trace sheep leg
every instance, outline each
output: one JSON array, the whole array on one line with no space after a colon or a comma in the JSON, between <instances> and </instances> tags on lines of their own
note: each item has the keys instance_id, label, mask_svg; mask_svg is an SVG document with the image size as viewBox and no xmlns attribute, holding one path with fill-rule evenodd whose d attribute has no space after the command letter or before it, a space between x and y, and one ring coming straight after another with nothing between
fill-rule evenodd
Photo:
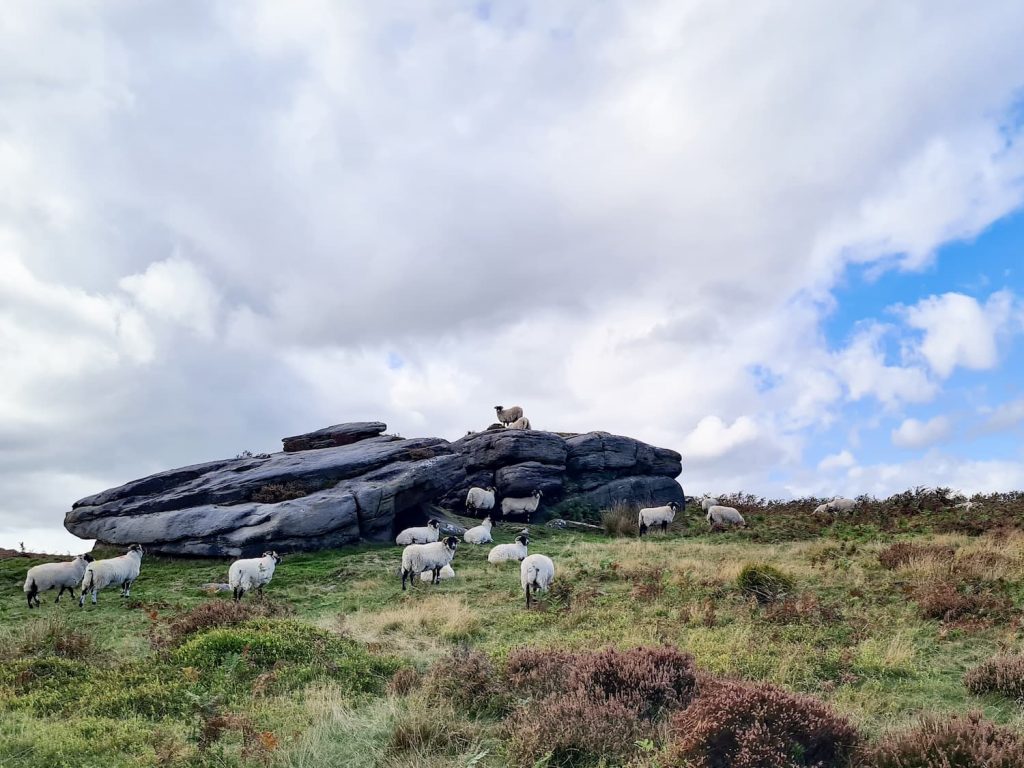
<instances>
[{"instance_id":1,"label":"sheep leg","mask_svg":"<svg viewBox=\"0 0 1024 768\"><path fill-rule=\"evenodd\" d=\"M245 590L239 586L236 586L233 590L233 600L236 602L240 602L244 594Z\"/></svg>"},{"instance_id":2,"label":"sheep leg","mask_svg":"<svg viewBox=\"0 0 1024 768\"><path fill-rule=\"evenodd\" d=\"M261 598L262 599L264 594L263 591L263 585L261 584L257 589L257 593L260 599Z\"/></svg>"},{"instance_id":3,"label":"sheep leg","mask_svg":"<svg viewBox=\"0 0 1024 768\"><path fill-rule=\"evenodd\" d=\"M642 521L639 526L639 529L638 538L643 536L646 532L648 528L647 527Z\"/></svg>"},{"instance_id":4,"label":"sheep leg","mask_svg":"<svg viewBox=\"0 0 1024 768\"><path fill-rule=\"evenodd\" d=\"M668 522L663 520L661 524L661 528L663 534L667 532L668 524Z\"/></svg>"},{"instance_id":5,"label":"sheep leg","mask_svg":"<svg viewBox=\"0 0 1024 768\"><path fill-rule=\"evenodd\" d=\"M526 595L526 608L529 609L531 605L530 584L527 584L525 589Z\"/></svg>"},{"instance_id":6,"label":"sheep leg","mask_svg":"<svg viewBox=\"0 0 1024 768\"><path fill-rule=\"evenodd\" d=\"M59 603L60 599L64 592L66 588L66 587L62 585L59 590L55 600L55 604Z\"/></svg>"},{"instance_id":7,"label":"sheep leg","mask_svg":"<svg viewBox=\"0 0 1024 768\"><path fill-rule=\"evenodd\" d=\"M434 567L432 575L432 584L439 584L440 580L440 573L441 567Z\"/></svg>"},{"instance_id":8,"label":"sheep leg","mask_svg":"<svg viewBox=\"0 0 1024 768\"><path fill-rule=\"evenodd\" d=\"M26 594L28 607L30 610L34 607L33 600L34 596L32 592L27 592Z\"/></svg>"},{"instance_id":9,"label":"sheep leg","mask_svg":"<svg viewBox=\"0 0 1024 768\"><path fill-rule=\"evenodd\" d=\"M405 591L406 589L406 581L408 573L407 569L402 568L402 590Z\"/></svg>"}]
</instances>

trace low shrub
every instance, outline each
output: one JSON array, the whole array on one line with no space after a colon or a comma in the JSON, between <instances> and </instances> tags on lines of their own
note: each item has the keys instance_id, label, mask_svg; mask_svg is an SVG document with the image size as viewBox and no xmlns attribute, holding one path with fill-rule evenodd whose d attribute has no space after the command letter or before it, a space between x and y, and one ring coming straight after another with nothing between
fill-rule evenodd
<instances>
[{"instance_id":1,"label":"low shrub","mask_svg":"<svg viewBox=\"0 0 1024 768\"><path fill-rule=\"evenodd\" d=\"M404 696L422 685L423 676L413 667L401 667L392 676L387 686L388 693L398 696Z\"/></svg>"},{"instance_id":2,"label":"low shrub","mask_svg":"<svg viewBox=\"0 0 1024 768\"><path fill-rule=\"evenodd\" d=\"M643 601L649 601L659 598L664 592L665 587L664 580L665 569L661 566L642 566L637 568L623 571L623 576L632 582L633 586L630 593L630 597Z\"/></svg>"},{"instance_id":3,"label":"low shrub","mask_svg":"<svg viewBox=\"0 0 1024 768\"><path fill-rule=\"evenodd\" d=\"M634 537L638 535L638 507L619 502L601 514L601 523L606 533L610 536L618 537L629 536Z\"/></svg>"},{"instance_id":4,"label":"low shrub","mask_svg":"<svg viewBox=\"0 0 1024 768\"><path fill-rule=\"evenodd\" d=\"M395 717L385 748L385 754L407 758L401 765L429 765L429 756L462 753L480 739L481 727L462 718L454 707L447 705L436 705L424 706L421 701L414 699L409 707L399 711Z\"/></svg>"},{"instance_id":5,"label":"low shrub","mask_svg":"<svg viewBox=\"0 0 1024 768\"><path fill-rule=\"evenodd\" d=\"M750 685L723 681L707 681L702 686L701 693L689 707L671 718L672 741L668 749L671 766L684 765L690 768L758 768L765 765L774 768L827 768L844 765L858 742L859 736L854 726L822 702L810 697L793 694L766 683Z\"/></svg>"},{"instance_id":6,"label":"low shrub","mask_svg":"<svg viewBox=\"0 0 1024 768\"><path fill-rule=\"evenodd\" d=\"M928 619L936 619L946 622L979 621L985 622L1006 620L1012 608L1012 602L997 583L938 581L922 585L915 590L913 595L922 617Z\"/></svg>"},{"instance_id":7,"label":"low shrub","mask_svg":"<svg viewBox=\"0 0 1024 768\"><path fill-rule=\"evenodd\" d=\"M434 663L425 679L425 690L429 698L438 701L450 702L456 709L478 714L501 710L500 694L502 690L495 667L488 656L481 651L465 648L457 648L446 657Z\"/></svg>"},{"instance_id":8,"label":"low shrub","mask_svg":"<svg viewBox=\"0 0 1024 768\"><path fill-rule=\"evenodd\" d=\"M951 560L956 552L954 547L942 545L911 542L895 542L879 552L878 557L880 564L888 570L894 570L914 560L925 558L937 558Z\"/></svg>"},{"instance_id":9,"label":"low shrub","mask_svg":"<svg viewBox=\"0 0 1024 768\"><path fill-rule=\"evenodd\" d=\"M918 727L888 735L879 742L863 749L855 763L858 768L1018 768L1024 764L1024 738L1018 732L983 719L980 713L971 713L964 716L925 719Z\"/></svg>"},{"instance_id":10,"label":"low shrub","mask_svg":"<svg viewBox=\"0 0 1024 768\"><path fill-rule=\"evenodd\" d=\"M792 593L795 585L794 579L773 566L762 564L747 564L742 569L737 577L737 585L742 592L755 598L759 603L766 604L780 600Z\"/></svg>"},{"instance_id":11,"label":"low shrub","mask_svg":"<svg viewBox=\"0 0 1024 768\"><path fill-rule=\"evenodd\" d=\"M27 656L53 656L69 659L82 659L94 653L95 645L91 636L73 629L64 616L32 621L24 626L20 634L6 640L0 653L0 657L11 658L21 658Z\"/></svg>"},{"instance_id":12,"label":"low shrub","mask_svg":"<svg viewBox=\"0 0 1024 768\"><path fill-rule=\"evenodd\" d=\"M259 601L239 602L223 600L211 600L202 603L171 618L167 624L167 633L161 639L164 644L176 646L192 635L212 628L234 626L259 618L268 618L285 616L293 613L293 609L288 605L274 603L264 600Z\"/></svg>"},{"instance_id":13,"label":"low shrub","mask_svg":"<svg viewBox=\"0 0 1024 768\"><path fill-rule=\"evenodd\" d=\"M841 618L841 613L835 607L824 605L813 593L803 592L766 605L761 615L762 620L776 624L809 623L819 624L835 622Z\"/></svg>"},{"instance_id":14,"label":"low shrub","mask_svg":"<svg viewBox=\"0 0 1024 768\"><path fill-rule=\"evenodd\" d=\"M304 497L309 494L309 488L297 481L292 481L287 483L274 483L263 485L252 493L251 498L252 502L271 504Z\"/></svg>"},{"instance_id":15,"label":"low shrub","mask_svg":"<svg viewBox=\"0 0 1024 768\"><path fill-rule=\"evenodd\" d=\"M996 655L965 673L963 681L968 690L972 693L979 695L987 693L999 693L1017 700L1024 700L1024 655L1006 655Z\"/></svg>"}]
</instances>

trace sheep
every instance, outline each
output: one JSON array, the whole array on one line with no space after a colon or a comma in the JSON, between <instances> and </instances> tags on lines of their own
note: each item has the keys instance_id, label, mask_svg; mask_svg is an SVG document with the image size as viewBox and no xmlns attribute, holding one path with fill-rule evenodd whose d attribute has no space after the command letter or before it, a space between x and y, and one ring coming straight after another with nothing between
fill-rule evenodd
<instances>
[{"instance_id":1,"label":"sheep","mask_svg":"<svg viewBox=\"0 0 1024 768\"><path fill-rule=\"evenodd\" d=\"M545 555L533 554L523 559L520 566L521 578L521 584L526 594L526 607L529 608L531 604L531 586L535 597L537 591L547 591L555 577L555 567L553 561Z\"/></svg>"},{"instance_id":2,"label":"sheep","mask_svg":"<svg viewBox=\"0 0 1024 768\"><path fill-rule=\"evenodd\" d=\"M672 523L676 513L680 506L677 502L673 501L662 507L643 508L639 510L638 519L639 536L643 536L650 527L660 525L663 533L667 531L668 525Z\"/></svg>"},{"instance_id":3,"label":"sheep","mask_svg":"<svg viewBox=\"0 0 1024 768\"><path fill-rule=\"evenodd\" d=\"M412 544L404 548L402 556L402 591L406 589L407 578L414 584L416 576L426 571L432 571L431 583L439 583L441 569L452 561L458 545L458 539L453 536L448 536L442 541L437 541L426 544Z\"/></svg>"},{"instance_id":4,"label":"sheep","mask_svg":"<svg viewBox=\"0 0 1024 768\"><path fill-rule=\"evenodd\" d=\"M706 512L713 506L718 506L721 504L717 498L711 497L707 494L704 494L701 501L701 507L702 511Z\"/></svg>"},{"instance_id":5,"label":"sheep","mask_svg":"<svg viewBox=\"0 0 1024 768\"><path fill-rule=\"evenodd\" d=\"M396 544L400 545L423 544L437 542L439 538L439 522L435 519L430 519L426 526L409 528L402 530L396 538Z\"/></svg>"},{"instance_id":6,"label":"sheep","mask_svg":"<svg viewBox=\"0 0 1024 768\"><path fill-rule=\"evenodd\" d=\"M814 515L822 515L826 514L830 511L829 508L828 501L816 507L813 512Z\"/></svg>"},{"instance_id":7,"label":"sheep","mask_svg":"<svg viewBox=\"0 0 1024 768\"><path fill-rule=\"evenodd\" d=\"M724 506L716 505L709 508L707 512L706 519L712 529L716 525L737 525L746 527L746 523L744 519L736 508Z\"/></svg>"},{"instance_id":8,"label":"sheep","mask_svg":"<svg viewBox=\"0 0 1024 768\"><path fill-rule=\"evenodd\" d=\"M491 516L486 516L480 525L470 528L465 532L463 537L466 542L472 544L483 544L493 542L491 534L492 524Z\"/></svg>"},{"instance_id":9,"label":"sheep","mask_svg":"<svg viewBox=\"0 0 1024 768\"><path fill-rule=\"evenodd\" d=\"M506 427L513 422L523 417L523 409L518 406L514 406L505 410L501 404L495 407L497 415L497 421Z\"/></svg>"},{"instance_id":10,"label":"sheep","mask_svg":"<svg viewBox=\"0 0 1024 768\"><path fill-rule=\"evenodd\" d=\"M114 584L122 584L121 598L130 596L130 587L140 574L143 549L139 544L131 545L125 555L117 557L93 562L87 565L81 584L81 591L79 599L79 608L84 607L86 594L91 592L91 602L96 605L98 592L107 586Z\"/></svg>"},{"instance_id":11,"label":"sheep","mask_svg":"<svg viewBox=\"0 0 1024 768\"><path fill-rule=\"evenodd\" d=\"M470 511L485 511L494 509L496 489L490 486L486 488L472 487L468 490L465 503L466 509Z\"/></svg>"},{"instance_id":12,"label":"sheep","mask_svg":"<svg viewBox=\"0 0 1024 768\"><path fill-rule=\"evenodd\" d=\"M516 560L521 561L527 557L528 553L529 535L525 532L516 535L514 543L497 545L491 549L488 555L488 563L496 564L511 560Z\"/></svg>"},{"instance_id":13,"label":"sheep","mask_svg":"<svg viewBox=\"0 0 1024 768\"><path fill-rule=\"evenodd\" d=\"M970 512L972 508L981 506L980 502L972 501L973 500L968 500L963 502L955 504L953 508L961 508L969 512Z\"/></svg>"},{"instance_id":14,"label":"sheep","mask_svg":"<svg viewBox=\"0 0 1024 768\"><path fill-rule=\"evenodd\" d=\"M440 580L450 579L455 577L455 573L451 565L446 565L441 568L437 578ZM433 579L433 571L426 571L420 574L420 580L425 582Z\"/></svg>"},{"instance_id":15,"label":"sheep","mask_svg":"<svg viewBox=\"0 0 1024 768\"><path fill-rule=\"evenodd\" d=\"M246 592L256 589L261 597L264 586L270 583L276 568L282 558L274 551L263 553L262 557L236 560L229 567L228 582L232 589L233 598L236 602L240 601Z\"/></svg>"},{"instance_id":16,"label":"sheep","mask_svg":"<svg viewBox=\"0 0 1024 768\"><path fill-rule=\"evenodd\" d=\"M73 600L75 587L80 583L88 566L95 559L89 554L80 555L69 561L42 564L31 567L27 572L24 587L29 609L40 606L39 593L60 587L55 603L58 603L65 590L70 591Z\"/></svg>"},{"instance_id":17,"label":"sheep","mask_svg":"<svg viewBox=\"0 0 1024 768\"><path fill-rule=\"evenodd\" d=\"M532 429L529 419L525 416L523 416L507 425L507 429L515 429L528 430Z\"/></svg>"},{"instance_id":18,"label":"sheep","mask_svg":"<svg viewBox=\"0 0 1024 768\"><path fill-rule=\"evenodd\" d=\"M534 490L530 496L521 498L507 497L501 500L501 507L502 515L506 516L510 514L525 514L528 522L531 514L537 510L541 498L543 494L541 490Z\"/></svg>"},{"instance_id":19,"label":"sheep","mask_svg":"<svg viewBox=\"0 0 1024 768\"><path fill-rule=\"evenodd\" d=\"M837 496L827 503L828 509L832 512L837 515L841 513L852 511L857 502L854 500Z\"/></svg>"}]
</instances>

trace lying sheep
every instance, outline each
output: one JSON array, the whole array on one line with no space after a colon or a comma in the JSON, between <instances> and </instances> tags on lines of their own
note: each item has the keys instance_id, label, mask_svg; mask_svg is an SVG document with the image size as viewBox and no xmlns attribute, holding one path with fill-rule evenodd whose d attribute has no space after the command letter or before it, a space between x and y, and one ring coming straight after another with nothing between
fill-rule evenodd
<instances>
[{"instance_id":1,"label":"lying sheep","mask_svg":"<svg viewBox=\"0 0 1024 768\"><path fill-rule=\"evenodd\" d=\"M518 406L514 406L505 410L501 405L495 406L497 416L497 421L506 427L513 422L523 417L523 409Z\"/></svg>"},{"instance_id":2,"label":"lying sheep","mask_svg":"<svg viewBox=\"0 0 1024 768\"><path fill-rule=\"evenodd\" d=\"M529 430L532 428L529 420L527 417L523 416L508 424L507 429L514 429Z\"/></svg>"},{"instance_id":3,"label":"lying sheep","mask_svg":"<svg viewBox=\"0 0 1024 768\"><path fill-rule=\"evenodd\" d=\"M638 520L639 536L643 536L650 527L660 525L662 532L666 532L668 527L674 520L675 515L680 506L677 502L672 501L668 504L660 507L646 508L639 509Z\"/></svg>"},{"instance_id":4,"label":"lying sheep","mask_svg":"<svg viewBox=\"0 0 1024 768\"><path fill-rule=\"evenodd\" d=\"M501 500L501 509L503 516L507 516L511 514L525 514L528 522L532 513L536 511L538 507L543 494L541 490L534 490L530 496L521 498L507 497Z\"/></svg>"},{"instance_id":5,"label":"lying sheep","mask_svg":"<svg viewBox=\"0 0 1024 768\"><path fill-rule=\"evenodd\" d=\"M735 525L739 526L746 527L746 523L744 519L737 509L726 506L716 505L710 507L707 512L706 519L710 527L715 527L716 525L729 526Z\"/></svg>"},{"instance_id":6,"label":"lying sheep","mask_svg":"<svg viewBox=\"0 0 1024 768\"><path fill-rule=\"evenodd\" d=\"M451 565L444 565L441 569L438 575L438 580L443 580L450 579L455 577L455 573ZM433 571L426 571L420 574L420 580L425 582L433 580Z\"/></svg>"},{"instance_id":7,"label":"lying sheep","mask_svg":"<svg viewBox=\"0 0 1024 768\"><path fill-rule=\"evenodd\" d=\"M396 544L400 545L419 544L423 544L437 542L439 538L439 529L440 525L438 521L434 519L430 519L425 527L415 527L404 529L396 538Z\"/></svg>"},{"instance_id":8,"label":"lying sheep","mask_svg":"<svg viewBox=\"0 0 1024 768\"><path fill-rule=\"evenodd\" d=\"M72 599L75 599L74 591L81 581L87 567L94 559L89 553L75 557L72 561L40 564L32 567L27 572L24 587L29 609L41 606L38 594L59 587L55 603L58 603L65 590L70 591Z\"/></svg>"},{"instance_id":9,"label":"lying sheep","mask_svg":"<svg viewBox=\"0 0 1024 768\"><path fill-rule=\"evenodd\" d=\"M492 527L492 521L490 516L486 516L480 525L471 528L466 531L463 538L467 543L474 544L482 544L489 543L493 541L491 533Z\"/></svg>"},{"instance_id":10,"label":"lying sheep","mask_svg":"<svg viewBox=\"0 0 1024 768\"><path fill-rule=\"evenodd\" d=\"M263 593L263 587L271 581L277 565L281 562L281 558L275 551L264 552L262 557L236 560L229 568L229 584L232 589L233 598L236 602L241 600L245 593L256 589L261 597Z\"/></svg>"},{"instance_id":11,"label":"lying sheep","mask_svg":"<svg viewBox=\"0 0 1024 768\"><path fill-rule=\"evenodd\" d=\"M488 562L494 564L514 560L521 561L527 557L528 551L529 535L524 531L516 536L514 543L497 545L491 549L488 555Z\"/></svg>"},{"instance_id":12,"label":"lying sheep","mask_svg":"<svg viewBox=\"0 0 1024 768\"><path fill-rule=\"evenodd\" d=\"M713 506L718 506L721 504L717 498L711 497L707 494L704 494L701 501L701 507L702 511L706 512Z\"/></svg>"},{"instance_id":13,"label":"lying sheep","mask_svg":"<svg viewBox=\"0 0 1024 768\"><path fill-rule=\"evenodd\" d=\"M555 577L555 567L553 561L545 555L533 554L525 558L521 563L521 583L526 595L526 607L529 608L531 604L531 587L535 597L537 591L547 591Z\"/></svg>"},{"instance_id":14,"label":"lying sheep","mask_svg":"<svg viewBox=\"0 0 1024 768\"><path fill-rule=\"evenodd\" d=\"M427 571L432 571L431 583L439 583L441 569L452 561L458 545L458 539L452 535L442 540L426 544L412 544L404 548L402 556L402 591L406 589L407 578L414 584L416 576Z\"/></svg>"},{"instance_id":15,"label":"lying sheep","mask_svg":"<svg viewBox=\"0 0 1024 768\"><path fill-rule=\"evenodd\" d=\"M130 586L140 575L143 552L143 548L138 544L130 546L125 555L113 558L91 562L87 565L81 584L81 593L79 599L79 606L83 608L87 592L91 594L91 602L96 605L98 592L107 586L114 584L120 584L122 588L121 597L130 597Z\"/></svg>"},{"instance_id":16,"label":"lying sheep","mask_svg":"<svg viewBox=\"0 0 1024 768\"><path fill-rule=\"evenodd\" d=\"M496 488L492 487L483 488L477 487L471 487L467 493L465 506L468 511L485 511L494 509Z\"/></svg>"}]
</instances>

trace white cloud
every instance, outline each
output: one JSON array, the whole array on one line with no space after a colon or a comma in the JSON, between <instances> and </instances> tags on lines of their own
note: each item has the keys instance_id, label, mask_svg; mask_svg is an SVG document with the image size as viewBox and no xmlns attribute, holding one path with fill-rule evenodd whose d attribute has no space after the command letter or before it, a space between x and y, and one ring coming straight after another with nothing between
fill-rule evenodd
<instances>
[{"instance_id":1,"label":"white cloud","mask_svg":"<svg viewBox=\"0 0 1024 768\"><path fill-rule=\"evenodd\" d=\"M119 281L120 288L130 295L143 310L154 316L191 329L204 338L210 338L214 335L219 299L217 291L197 266L178 254L164 261L151 263L143 273L126 276Z\"/></svg>"},{"instance_id":2,"label":"white cloud","mask_svg":"<svg viewBox=\"0 0 1024 768\"><path fill-rule=\"evenodd\" d=\"M845 449L837 453L829 455L823 458L817 465L819 470L826 471L830 471L849 468L856 465L856 460L852 453Z\"/></svg>"},{"instance_id":3,"label":"white cloud","mask_svg":"<svg viewBox=\"0 0 1024 768\"><path fill-rule=\"evenodd\" d=\"M983 431L1002 431L1013 428L1024 422L1024 398L1003 403L993 409L983 411L984 419L982 427Z\"/></svg>"},{"instance_id":4,"label":"white cloud","mask_svg":"<svg viewBox=\"0 0 1024 768\"><path fill-rule=\"evenodd\" d=\"M912 328L924 331L919 347L920 353L937 375L946 379L957 366L974 370L989 370L998 363L998 335L1008 329L1013 314L1014 296L1008 291L1000 291L992 294L983 306L973 297L958 293L946 293L940 296L931 296L903 310L906 323Z\"/></svg>"},{"instance_id":5,"label":"white cloud","mask_svg":"<svg viewBox=\"0 0 1024 768\"><path fill-rule=\"evenodd\" d=\"M923 422L917 419L911 418L906 419L895 429L891 433L891 438L894 445L901 448L916 449L928 446L946 439L952 431L952 424L948 418L940 415Z\"/></svg>"},{"instance_id":6,"label":"white cloud","mask_svg":"<svg viewBox=\"0 0 1024 768\"><path fill-rule=\"evenodd\" d=\"M888 407L893 407L902 402L913 403L927 402L933 398L939 389L936 383L930 380L924 370L915 366L899 366L886 364L882 341L887 329L881 324L871 324L858 332L848 346L835 356L835 370L846 385L851 400L858 400L871 395Z\"/></svg>"}]
</instances>

